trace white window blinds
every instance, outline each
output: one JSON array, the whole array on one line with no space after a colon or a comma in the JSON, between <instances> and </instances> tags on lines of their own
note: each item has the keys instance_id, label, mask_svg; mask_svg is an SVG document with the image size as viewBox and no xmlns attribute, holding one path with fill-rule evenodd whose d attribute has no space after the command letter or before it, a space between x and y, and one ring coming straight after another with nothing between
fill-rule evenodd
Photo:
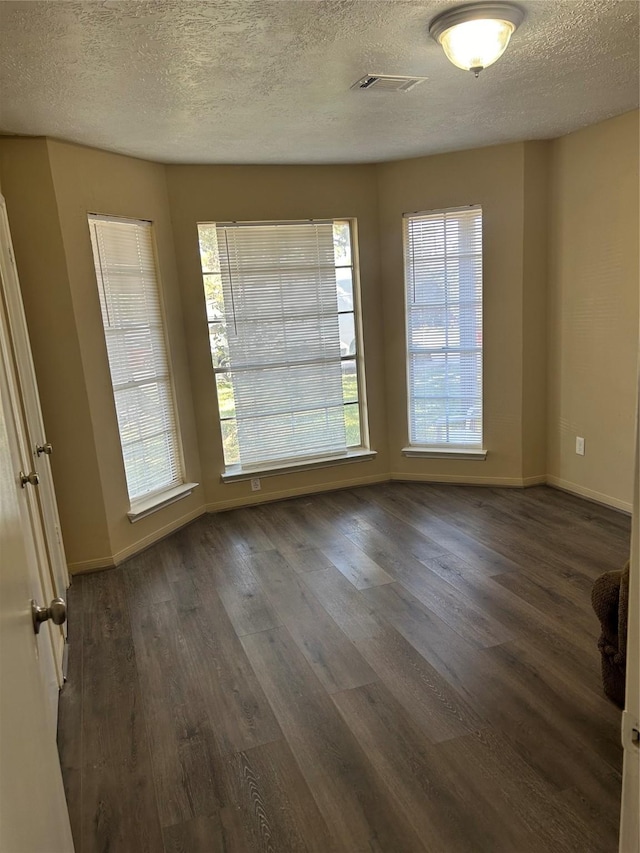
<instances>
[{"instance_id":1,"label":"white window blinds","mask_svg":"<svg viewBox=\"0 0 640 853\"><path fill-rule=\"evenodd\" d=\"M482 212L480 207L471 207L404 216L409 416L409 440L411 445L427 447L482 447Z\"/></svg>"},{"instance_id":2,"label":"white window blinds","mask_svg":"<svg viewBox=\"0 0 640 853\"><path fill-rule=\"evenodd\" d=\"M132 502L162 491L183 482L177 427L150 223L89 216L89 221L102 316L129 495Z\"/></svg>"},{"instance_id":3,"label":"white window blinds","mask_svg":"<svg viewBox=\"0 0 640 853\"><path fill-rule=\"evenodd\" d=\"M333 222L314 222L262 224L219 224L215 228L221 282L225 356L217 362L218 394L222 415L224 379L231 381L233 397L229 420L222 422L236 431L237 457L234 462L244 468L345 454L349 441L345 420L347 409L357 407L357 396L346 405L346 384L355 389L355 337L352 293L345 298L350 304L339 306L340 279ZM351 289L351 252L349 244L343 272ZM210 226L200 225L201 247L206 274L203 246ZM344 327L350 323L350 342L341 345L341 337L348 337ZM232 461L225 446L226 464Z\"/></svg>"}]
</instances>

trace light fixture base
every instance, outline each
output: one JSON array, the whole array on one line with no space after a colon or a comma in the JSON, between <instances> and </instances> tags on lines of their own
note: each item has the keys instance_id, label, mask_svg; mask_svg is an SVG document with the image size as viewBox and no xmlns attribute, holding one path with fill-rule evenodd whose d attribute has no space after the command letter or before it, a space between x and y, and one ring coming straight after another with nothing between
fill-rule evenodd
<instances>
[{"instance_id":1,"label":"light fixture base","mask_svg":"<svg viewBox=\"0 0 640 853\"><path fill-rule=\"evenodd\" d=\"M429 33L439 44L441 35L453 26L474 20L489 19L497 19L507 21L514 25L514 29L518 28L523 21L525 16L524 10L515 4L508 2L480 2L467 4L446 10L435 17L429 24Z\"/></svg>"}]
</instances>

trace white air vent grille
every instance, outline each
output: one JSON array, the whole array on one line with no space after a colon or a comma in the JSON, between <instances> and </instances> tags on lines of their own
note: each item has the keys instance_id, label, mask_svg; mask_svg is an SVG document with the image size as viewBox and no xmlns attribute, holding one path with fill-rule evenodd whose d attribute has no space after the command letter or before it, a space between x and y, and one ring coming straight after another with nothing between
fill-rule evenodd
<instances>
[{"instance_id":1,"label":"white air vent grille","mask_svg":"<svg viewBox=\"0 0 640 853\"><path fill-rule=\"evenodd\" d=\"M378 91L395 92L407 92L428 78L424 77L412 77L395 75L367 74L359 80L354 83L350 88L356 90L369 90L374 89Z\"/></svg>"}]
</instances>

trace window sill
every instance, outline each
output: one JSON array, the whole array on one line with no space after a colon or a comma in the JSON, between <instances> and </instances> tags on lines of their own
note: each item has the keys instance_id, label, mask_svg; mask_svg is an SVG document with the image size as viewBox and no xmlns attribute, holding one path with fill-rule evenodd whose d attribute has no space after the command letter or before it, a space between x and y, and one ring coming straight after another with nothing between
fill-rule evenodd
<instances>
[{"instance_id":1,"label":"window sill","mask_svg":"<svg viewBox=\"0 0 640 853\"><path fill-rule=\"evenodd\" d=\"M194 488L198 487L198 483L184 483L148 497L140 500L131 505L131 508L127 515L131 523L134 523L162 508L163 508L191 494Z\"/></svg>"},{"instance_id":2,"label":"window sill","mask_svg":"<svg viewBox=\"0 0 640 853\"><path fill-rule=\"evenodd\" d=\"M407 457L420 458L459 459L463 460L482 461L486 460L487 454L487 449L439 448L413 447L406 447L402 449L402 454Z\"/></svg>"},{"instance_id":3,"label":"window sill","mask_svg":"<svg viewBox=\"0 0 640 853\"><path fill-rule=\"evenodd\" d=\"M268 467L240 468L239 466L229 467L221 476L221 482L226 483L244 481L254 478L270 477L288 473L308 470L370 460L376 457L377 452L369 449L358 448L353 450L342 456L328 457L311 460L305 460L298 462L290 462L280 465L275 465Z\"/></svg>"}]
</instances>

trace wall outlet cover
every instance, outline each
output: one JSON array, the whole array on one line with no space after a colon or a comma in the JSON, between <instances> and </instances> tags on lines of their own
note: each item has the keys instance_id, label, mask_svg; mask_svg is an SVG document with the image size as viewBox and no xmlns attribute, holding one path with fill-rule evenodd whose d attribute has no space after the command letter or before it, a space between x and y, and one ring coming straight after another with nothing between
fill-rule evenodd
<instances>
[{"instance_id":1,"label":"wall outlet cover","mask_svg":"<svg viewBox=\"0 0 640 853\"><path fill-rule=\"evenodd\" d=\"M251 490L253 491L257 491L261 490L261 483L260 478L252 478L251 481Z\"/></svg>"},{"instance_id":2,"label":"wall outlet cover","mask_svg":"<svg viewBox=\"0 0 640 853\"><path fill-rule=\"evenodd\" d=\"M577 436L576 439L576 454L583 456L585 455L585 438Z\"/></svg>"}]
</instances>

